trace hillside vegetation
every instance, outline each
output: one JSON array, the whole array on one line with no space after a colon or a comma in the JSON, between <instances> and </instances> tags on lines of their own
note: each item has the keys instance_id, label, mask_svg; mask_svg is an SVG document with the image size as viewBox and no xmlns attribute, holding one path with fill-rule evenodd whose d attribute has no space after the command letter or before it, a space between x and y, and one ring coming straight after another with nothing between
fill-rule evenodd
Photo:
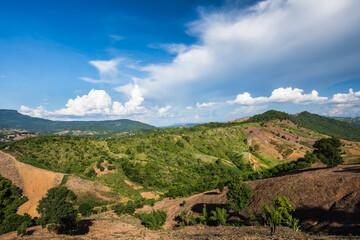
<instances>
[{"instance_id":1,"label":"hillside vegetation","mask_svg":"<svg viewBox=\"0 0 360 240\"><path fill-rule=\"evenodd\" d=\"M124 119L117 120L99 121L54 121L38 118L28 116L21 114L15 110L0 110L0 128L17 129L24 129L29 131L50 134L64 130L78 130L83 131L83 130L103 132L103 131L118 132L122 132L134 129L154 129L155 127L141 122Z\"/></svg>"},{"instance_id":2,"label":"hillside vegetation","mask_svg":"<svg viewBox=\"0 0 360 240\"><path fill-rule=\"evenodd\" d=\"M349 123L356 126L360 127L360 119L359 117L355 118L347 117L343 117L345 118L336 118L336 120L337 120Z\"/></svg>"},{"instance_id":3,"label":"hillside vegetation","mask_svg":"<svg viewBox=\"0 0 360 240\"><path fill-rule=\"evenodd\" d=\"M305 167L309 164L297 160L305 155L307 151L312 151L312 147L315 141L326 136L303 127L298 123L304 113L296 117L285 113L274 111L269 111L242 122L200 124L190 128L179 128L155 129L148 133L137 134L132 136L122 135L106 139L89 138L70 136L42 136L25 139L5 144L0 148L11 147L10 151L16 153L18 160L43 168L64 173L70 173L105 184L120 193L131 198L139 198L142 191L154 191L161 192L170 197L185 196L216 188L220 184L224 184L234 177L238 176L247 179L256 179L270 176L291 170ZM357 147L347 143L343 150L345 157L356 159L359 154ZM316 119L325 124L329 119L310 114L309 118ZM348 133L339 131L343 123L336 120L335 124L340 123L338 131L344 135ZM128 182L139 185L141 189L135 189Z\"/></svg>"},{"instance_id":4,"label":"hillside vegetation","mask_svg":"<svg viewBox=\"0 0 360 240\"><path fill-rule=\"evenodd\" d=\"M305 111L295 115L291 115L286 113L273 110L270 110L262 114L256 115L252 117L245 122L266 122L277 119L282 120L288 120L293 122L297 124L302 127L321 133L326 135L348 140L353 141L360 141L360 127L355 126L350 124L345 121L341 121L336 119L324 117L319 115L310 113Z\"/></svg>"}]
</instances>

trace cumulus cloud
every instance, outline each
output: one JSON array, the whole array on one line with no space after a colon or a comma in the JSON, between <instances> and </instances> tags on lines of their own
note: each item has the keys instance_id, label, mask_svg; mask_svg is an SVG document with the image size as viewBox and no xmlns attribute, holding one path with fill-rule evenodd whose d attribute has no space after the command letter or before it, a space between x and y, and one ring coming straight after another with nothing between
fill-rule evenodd
<instances>
[{"instance_id":1,"label":"cumulus cloud","mask_svg":"<svg viewBox=\"0 0 360 240\"><path fill-rule=\"evenodd\" d=\"M216 103L215 102L211 102L201 103L197 102L196 107L199 108L211 107L215 105Z\"/></svg>"},{"instance_id":2,"label":"cumulus cloud","mask_svg":"<svg viewBox=\"0 0 360 240\"><path fill-rule=\"evenodd\" d=\"M327 111L329 112L323 112L324 115L333 116L333 117L346 116L359 117L360 113L360 105L358 104L349 104L342 103L340 104L335 104Z\"/></svg>"},{"instance_id":3,"label":"cumulus cloud","mask_svg":"<svg viewBox=\"0 0 360 240\"><path fill-rule=\"evenodd\" d=\"M159 108L158 112L159 116L163 117L161 116L167 116L168 111L172 108L170 105L168 105L165 107Z\"/></svg>"},{"instance_id":4,"label":"cumulus cloud","mask_svg":"<svg viewBox=\"0 0 360 240\"><path fill-rule=\"evenodd\" d=\"M213 91L222 94L227 91L244 88L249 89L256 87L259 83L264 87L272 87L273 85L294 83L298 85L311 83L320 86L324 84L339 81L347 77L359 77L360 73L357 62L360 62L360 44L357 40L360 36L358 25L360 21L360 0L265 0L245 10L223 10L210 13L202 12L199 20L190 24L189 32L199 40L194 44L189 46L175 45L169 47L170 51L177 54L170 63L150 64L141 69L149 75L144 78L140 78L137 83L143 91L145 97L157 98L172 97L182 97L182 93L188 95L206 85L207 91ZM316 98L316 91L308 99ZM177 96L172 95L176 90ZM336 78L340 75L342 79Z\"/></svg>"},{"instance_id":5,"label":"cumulus cloud","mask_svg":"<svg viewBox=\"0 0 360 240\"><path fill-rule=\"evenodd\" d=\"M118 58L114 58L116 59L106 60L95 60L89 61L89 64L93 66L99 71L100 79L95 79L87 77L80 77L81 80L92 83L113 83L116 79L120 72L118 68L119 64L125 59Z\"/></svg>"},{"instance_id":6,"label":"cumulus cloud","mask_svg":"<svg viewBox=\"0 0 360 240\"><path fill-rule=\"evenodd\" d=\"M253 98L250 93L246 92L242 93L244 94L238 94L235 100L227 101L228 104L233 104L250 105L257 104L267 102L268 100L269 99L265 97L261 97Z\"/></svg>"},{"instance_id":7,"label":"cumulus cloud","mask_svg":"<svg viewBox=\"0 0 360 240\"><path fill-rule=\"evenodd\" d=\"M253 105L258 104L275 102L282 103L287 102L291 102L297 104L319 103L323 103L329 99L326 97L320 97L318 91L314 90L309 94L303 94L304 91L302 89L287 87L289 88L280 88L273 90L270 97L258 97L254 98L247 92L237 95L236 99L226 102L230 104Z\"/></svg>"},{"instance_id":8,"label":"cumulus cloud","mask_svg":"<svg viewBox=\"0 0 360 240\"><path fill-rule=\"evenodd\" d=\"M146 111L146 108L141 105L144 100L141 93L139 88L136 84L129 94L129 100L123 104L117 101L112 102L111 98L106 91L102 90L97 90L93 89L87 94L82 96L78 96L74 99L69 99L67 103L65 108L60 109L53 111L49 111L41 106L37 108L33 109L29 107L25 106L21 106L20 112L24 114L36 117L63 116L78 116L105 115L116 116L131 115L143 113Z\"/></svg>"},{"instance_id":9,"label":"cumulus cloud","mask_svg":"<svg viewBox=\"0 0 360 240\"><path fill-rule=\"evenodd\" d=\"M332 100L331 98L331 102L338 103L344 103L358 101L360 100L360 91L356 92L352 91L354 90L350 88L349 91L349 93L340 93L334 94Z\"/></svg>"}]
</instances>

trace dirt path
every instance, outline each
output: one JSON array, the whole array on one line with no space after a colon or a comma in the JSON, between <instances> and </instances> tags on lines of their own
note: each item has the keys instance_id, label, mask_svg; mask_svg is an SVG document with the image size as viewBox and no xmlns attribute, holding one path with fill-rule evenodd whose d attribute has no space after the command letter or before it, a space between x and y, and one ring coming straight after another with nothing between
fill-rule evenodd
<instances>
[{"instance_id":1,"label":"dirt path","mask_svg":"<svg viewBox=\"0 0 360 240\"><path fill-rule=\"evenodd\" d=\"M38 217L39 215L36 209L39 201L42 197L46 195L47 190L60 184L64 174L54 172L38 168L18 161L12 156L4 152L0 151L0 173L3 177L7 178L13 182L17 186L24 191L23 193L29 200L21 206L20 206L18 210L18 214L22 214L27 213L33 217Z\"/></svg>"}]
</instances>

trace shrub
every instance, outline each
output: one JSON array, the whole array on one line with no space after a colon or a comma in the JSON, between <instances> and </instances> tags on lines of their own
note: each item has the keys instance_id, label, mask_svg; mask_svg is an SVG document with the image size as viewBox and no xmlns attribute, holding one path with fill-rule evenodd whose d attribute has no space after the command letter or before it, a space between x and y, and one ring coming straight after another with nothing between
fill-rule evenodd
<instances>
[{"instance_id":1,"label":"shrub","mask_svg":"<svg viewBox=\"0 0 360 240\"><path fill-rule=\"evenodd\" d=\"M247 205L250 199L252 194L252 190L249 186L244 183L235 180L235 181L230 182L229 186L229 190L227 193L227 203L228 208L238 212L241 212Z\"/></svg>"},{"instance_id":2,"label":"shrub","mask_svg":"<svg viewBox=\"0 0 360 240\"><path fill-rule=\"evenodd\" d=\"M223 182L219 182L217 186L217 187L221 193L223 192L224 188L224 183Z\"/></svg>"},{"instance_id":3,"label":"shrub","mask_svg":"<svg viewBox=\"0 0 360 240\"><path fill-rule=\"evenodd\" d=\"M271 235L275 233L276 231L276 227L281 225L290 227L294 230L299 231L299 225L298 227L299 220L295 218L294 219L290 213L291 212L295 211L295 207L294 207L289 203L290 199L284 196L280 196L282 197L278 197L273 200L273 210L271 211L267 204L264 204L263 211L265 216L264 217L264 221L270 226L271 234Z\"/></svg>"},{"instance_id":4,"label":"shrub","mask_svg":"<svg viewBox=\"0 0 360 240\"><path fill-rule=\"evenodd\" d=\"M188 213L185 209L179 216L183 225L187 225L187 217Z\"/></svg>"},{"instance_id":5,"label":"shrub","mask_svg":"<svg viewBox=\"0 0 360 240\"><path fill-rule=\"evenodd\" d=\"M206 206L206 204L203 205L202 215L199 216L199 223L205 225L207 225L208 217Z\"/></svg>"},{"instance_id":6,"label":"shrub","mask_svg":"<svg viewBox=\"0 0 360 240\"><path fill-rule=\"evenodd\" d=\"M153 210L150 214L145 213L139 214L136 215L141 219L143 225L148 228L152 230L156 230L161 228L161 227L166 221L167 216L167 212L162 210L156 210L158 211Z\"/></svg>"},{"instance_id":7,"label":"shrub","mask_svg":"<svg viewBox=\"0 0 360 240\"><path fill-rule=\"evenodd\" d=\"M216 225L226 225L226 220L228 216L226 209L220 208L216 208L216 210L215 211L211 211L212 215L210 218L210 220L214 221Z\"/></svg>"},{"instance_id":8,"label":"shrub","mask_svg":"<svg viewBox=\"0 0 360 240\"><path fill-rule=\"evenodd\" d=\"M92 167L85 175L90 178L94 177L98 176L97 175L94 169Z\"/></svg>"},{"instance_id":9,"label":"shrub","mask_svg":"<svg viewBox=\"0 0 360 240\"><path fill-rule=\"evenodd\" d=\"M321 162L327 165L327 167L334 167L338 165L343 163L343 159L340 154L340 151L341 143L339 139L333 137L331 138L324 138L319 140L315 142L313 146L315 149L313 152Z\"/></svg>"},{"instance_id":10,"label":"shrub","mask_svg":"<svg viewBox=\"0 0 360 240\"><path fill-rule=\"evenodd\" d=\"M63 186L53 188L49 189L45 197L40 200L37 209L40 215L39 222L43 228L49 223L52 224L47 227L49 231L53 230L58 233L67 231L74 227L75 225L77 213L74 209L74 202L76 198L75 194L70 190Z\"/></svg>"},{"instance_id":11,"label":"shrub","mask_svg":"<svg viewBox=\"0 0 360 240\"><path fill-rule=\"evenodd\" d=\"M17 235L20 236L25 236L27 233L27 228L29 224L28 222L24 222L18 227L17 231Z\"/></svg>"},{"instance_id":12,"label":"shrub","mask_svg":"<svg viewBox=\"0 0 360 240\"><path fill-rule=\"evenodd\" d=\"M91 215L92 211L92 207L89 203L85 202L84 202L80 204L78 210L81 214L83 216L87 217Z\"/></svg>"}]
</instances>

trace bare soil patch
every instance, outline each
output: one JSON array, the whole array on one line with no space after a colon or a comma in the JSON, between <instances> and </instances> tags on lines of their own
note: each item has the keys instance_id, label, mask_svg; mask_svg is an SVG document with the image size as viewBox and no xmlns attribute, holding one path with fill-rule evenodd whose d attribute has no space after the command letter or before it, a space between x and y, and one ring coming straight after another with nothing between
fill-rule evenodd
<instances>
[{"instance_id":1,"label":"bare soil patch","mask_svg":"<svg viewBox=\"0 0 360 240\"><path fill-rule=\"evenodd\" d=\"M80 201L83 200L92 199L98 201L118 201L121 197L114 193L110 187L105 186L100 183L84 179L78 178L80 177L69 176L69 177L65 185L68 189L72 190L77 196Z\"/></svg>"},{"instance_id":2,"label":"bare soil patch","mask_svg":"<svg viewBox=\"0 0 360 240\"><path fill-rule=\"evenodd\" d=\"M39 215L36 208L40 199L46 195L48 189L58 186L60 184L64 174L54 172L42 169L17 161L15 158L8 154L0 151L0 174L10 180L23 191L23 193L29 200L18 209L18 213L22 215L22 214L27 213L33 217L38 217Z\"/></svg>"}]
</instances>

